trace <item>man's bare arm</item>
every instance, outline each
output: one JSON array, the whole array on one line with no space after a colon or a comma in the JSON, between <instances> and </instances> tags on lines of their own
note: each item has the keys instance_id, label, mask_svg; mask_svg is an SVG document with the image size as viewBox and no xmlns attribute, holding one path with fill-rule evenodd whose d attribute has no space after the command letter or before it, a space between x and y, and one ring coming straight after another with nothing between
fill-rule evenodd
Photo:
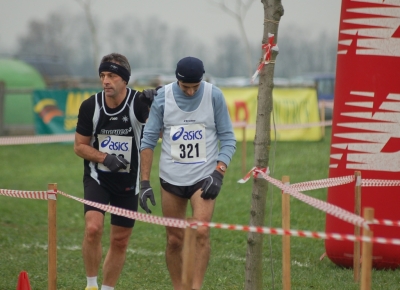
<instances>
[{"instance_id":1,"label":"man's bare arm","mask_svg":"<svg viewBox=\"0 0 400 290\"><path fill-rule=\"evenodd\" d=\"M140 165L141 173L141 180L150 180L150 176L152 163L153 159L153 150L149 148L146 148L142 150L140 154L141 162L141 167Z\"/></svg>"},{"instance_id":2,"label":"man's bare arm","mask_svg":"<svg viewBox=\"0 0 400 290\"><path fill-rule=\"evenodd\" d=\"M91 136L84 136L78 133L75 133L74 152L80 157L93 162L99 163L103 163L104 160L107 154L99 151L91 146L90 145Z\"/></svg>"}]
</instances>

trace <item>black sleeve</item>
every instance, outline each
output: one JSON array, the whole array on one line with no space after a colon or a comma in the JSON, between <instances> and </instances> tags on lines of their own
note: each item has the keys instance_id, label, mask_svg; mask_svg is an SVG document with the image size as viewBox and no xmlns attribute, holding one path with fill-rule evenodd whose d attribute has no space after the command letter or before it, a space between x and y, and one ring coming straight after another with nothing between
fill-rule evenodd
<instances>
[{"instance_id":1,"label":"black sleeve","mask_svg":"<svg viewBox=\"0 0 400 290\"><path fill-rule=\"evenodd\" d=\"M84 136L90 136L92 135L93 127L93 121L92 121L94 113L95 107L95 94L88 99L83 101L79 109L78 120L76 128L76 132Z\"/></svg>"},{"instance_id":2,"label":"black sleeve","mask_svg":"<svg viewBox=\"0 0 400 290\"><path fill-rule=\"evenodd\" d=\"M145 123L149 115L149 111L150 109L148 105L144 102L140 100L142 99L138 96L142 93L138 91L136 97L135 95L134 104L134 111L135 115L139 122L144 123Z\"/></svg>"}]
</instances>

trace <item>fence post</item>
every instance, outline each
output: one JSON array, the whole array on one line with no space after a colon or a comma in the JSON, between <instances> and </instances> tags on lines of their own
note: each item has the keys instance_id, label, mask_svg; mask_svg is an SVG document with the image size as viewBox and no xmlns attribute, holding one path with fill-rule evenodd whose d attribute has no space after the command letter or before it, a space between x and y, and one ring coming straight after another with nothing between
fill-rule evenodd
<instances>
[{"instance_id":1,"label":"fence post","mask_svg":"<svg viewBox=\"0 0 400 290\"><path fill-rule=\"evenodd\" d=\"M362 247L362 258L361 281L361 290L371 290L372 270L372 249L373 245L372 241L368 242L363 240ZM366 221L372 222L374 218L374 208L364 208L364 217ZM372 238L373 236L373 231L363 228L363 237Z\"/></svg>"},{"instance_id":2,"label":"fence post","mask_svg":"<svg viewBox=\"0 0 400 290\"><path fill-rule=\"evenodd\" d=\"M360 241L355 239L354 244L353 265L353 272L354 280L355 282L359 282L360 276ZM361 172L356 170L355 175L355 179L356 183L355 188L355 201L354 214L360 216L361 214ZM359 237L360 235L360 226L356 225L355 225L354 229L354 233L355 237Z\"/></svg>"},{"instance_id":3,"label":"fence post","mask_svg":"<svg viewBox=\"0 0 400 290\"><path fill-rule=\"evenodd\" d=\"M291 290L291 269L290 236L288 235L282 235L282 272L283 270L282 280L283 290ZM282 194L282 228L286 231L290 230L290 195L283 191ZM289 184L289 176L282 176L282 182L285 186Z\"/></svg>"},{"instance_id":4,"label":"fence post","mask_svg":"<svg viewBox=\"0 0 400 290\"><path fill-rule=\"evenodd\" d=\"M4 81L0 81L0 136L6 135L5 134L5 121L4 117L5 113L5 83Z\"/></svg>"},{"instance_id":5,"label":"fence post","mask_svg":"<svg viewBox=\"0 0 400 290\"><path fill-rule=\"evenodd\" d=\"M247 144L246 131L247 123L245 123L242 128L242 175L245 175L246 173L246 168L247 150Z\"/></svg>"},{"instance_id":6,"label":"fence post","mask_svg":"<svg viewBox=\"0 0 400 290\"><path fill-rule=\"evenodd\" d=\"M195 221L191 218L188 218L187 221L189 224L185 230L184 237L182 269L182 284L183 290L191 290L192 288L194 271L196 254L196 246L197 226L193 228L190 224L191 221Z\"/></svg>"},{"instance_id":7,"label":"fence post","mask_svg":"<svg viewBox=\"0 0 400 290\"><path fill-rule=\"evenodd\" d=\"M323 123L321 127L321 132L323 137L325 137L325 125L324 123L326 118L325 115L325 107L326 109L325 101L321 101L320 104L320 122Z\"/></svg>"},{"instance_id":8,"label":"fence post","mask_svg":"<svg viewBox=\"0 0 400 290\"><path fill-rule=\"evenodd\" d=\"M47 197L48 195L48 290L57 290L57 246L56 237L57 233L56 220L57 214L56 210L57 190L57 183L49 183L48 186Z\"/></svg>"}]
</instances>

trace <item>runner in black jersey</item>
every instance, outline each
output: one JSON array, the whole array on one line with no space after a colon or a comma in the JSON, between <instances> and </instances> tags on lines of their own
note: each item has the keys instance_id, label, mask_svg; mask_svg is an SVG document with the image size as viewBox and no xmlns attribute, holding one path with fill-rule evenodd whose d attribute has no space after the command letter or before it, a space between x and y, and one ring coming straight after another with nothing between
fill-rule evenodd
<instances>
[{"instance_id":1,"label":"runner in black jersey","mask_svg":"<svg viewBox=\"0 0 400 290\"><path fill-rule=\"evenodd\" d=\"M149 115L149 107L156 92L155 90L146 90L142 93L131 89L127 87L130 75L130 65L125 56L115 53L103 56L99 69L99 75L104 89L83 102L79 110L78 121L76 129L74 149L76 154L84 159L84 174L83 179L85 200L88 200L103 204L108 204L118 207L136 211L138 207L140 149L140 141L143 127ZM87 278L87 285L86 290L98 290L97 277L102 257L101 239L103 230L104 218L104 211L84 204L85 222L85 233L82 250ZM103 267L103 285L101 289L113 289L122 270L129 240L135 220L111 214L111 222L110 245Z\"/></svg>"}]
</instances>

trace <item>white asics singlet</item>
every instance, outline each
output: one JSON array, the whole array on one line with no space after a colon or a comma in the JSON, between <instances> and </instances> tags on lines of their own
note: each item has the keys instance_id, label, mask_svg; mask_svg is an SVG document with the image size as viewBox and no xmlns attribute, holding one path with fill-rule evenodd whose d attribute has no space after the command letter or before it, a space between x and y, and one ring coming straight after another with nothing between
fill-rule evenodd
<instances>
[{"instance_id":1,"label":"white asics singlet","mask_svg":"<svg viewBox=\"0 0 400 290\"><path fill-rule=\"evenodd\" d=\"M164 122L161 157L160 158L160 177L169 183L180 186L188 186L194 184L213 172L216 165L218 154L218 142L214 118L214 112L212 104L212 84L204 82L204 92L200 104L196 110L189 112L182 111L176 103L173 93L171 84L165 86L165 104L163 121Z\"/></svg>"}]
</instances>

